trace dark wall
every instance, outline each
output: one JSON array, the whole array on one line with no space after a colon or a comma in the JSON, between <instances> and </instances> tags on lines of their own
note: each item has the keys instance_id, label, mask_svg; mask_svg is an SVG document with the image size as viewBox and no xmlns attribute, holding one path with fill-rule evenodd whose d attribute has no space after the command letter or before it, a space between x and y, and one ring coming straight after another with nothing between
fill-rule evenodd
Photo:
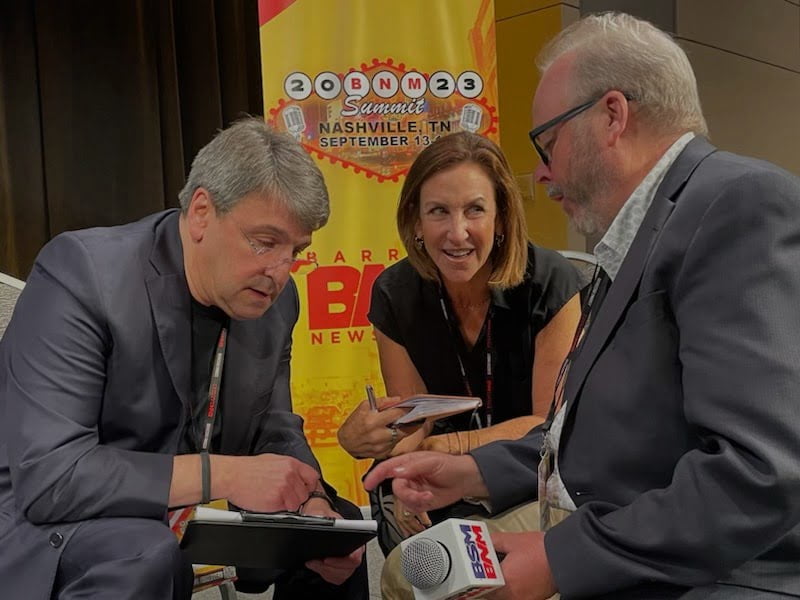
<instances>
[{"instance_id":1,"label":"dark wall","mask_svg":"<svg viewBox=\"0 0 800 600\"><path fill-rule=\"evenodd\" d=\"M257 0L0 0L0 271L25 279L42 244L61 231L99 225L120 224L177 204L177 195L195 153L220 129L241 115L263 113L258 35Z\"/></svg>"}]
</instances>

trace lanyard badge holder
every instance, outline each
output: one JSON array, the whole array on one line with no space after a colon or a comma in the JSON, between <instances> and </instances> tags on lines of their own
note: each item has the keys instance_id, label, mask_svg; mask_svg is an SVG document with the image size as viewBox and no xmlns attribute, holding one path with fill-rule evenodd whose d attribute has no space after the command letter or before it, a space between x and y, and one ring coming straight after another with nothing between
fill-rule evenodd
<instances>
[{"instance_id":1,"label":"lanyard badge holder","mask_svg":"<svg viewBox=\"0 0 800 600\"><path fill-rule=\"evenodd\" d=\"M492 350L492 328L493 310L490 305L485 322L486 346L485 369L485 396L484 401L486 421L486 426L491 427L493 423L493 373ZM439 291L440 306L451 336L465 391L467 396L475 396L466 371L465 361L459 349L459 341L461 337L455 315L448 311L447 304L441 285ZM475 422L478 430L483 427L477 408L470 417L470 423Z\"/></svg>"},{"instance_id":2,"label":"lanyard badge holder","mask_svg":"<svg viewBox=\"0 0 800 600\"><path fill-rule=\"evenodd\" d=\"M218 409L218 401L227 340L227 328L223 326L218 340L209 387L208 402L200 449L202 497L200 502L205 505L211 501L211 481L209 452L211 439Z\"/></svg>"}]
</instances>

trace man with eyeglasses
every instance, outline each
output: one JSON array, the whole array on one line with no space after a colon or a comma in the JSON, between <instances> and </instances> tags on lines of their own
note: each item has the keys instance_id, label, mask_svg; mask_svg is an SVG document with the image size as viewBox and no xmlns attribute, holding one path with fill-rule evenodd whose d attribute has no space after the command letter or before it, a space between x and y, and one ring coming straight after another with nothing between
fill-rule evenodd
<instances>
[{"instance_id":1,"label":"man with eyeglasses","mask_svg":"<svg viewBox=\"0 0 800 600\"><path fill-rule=\"evenodd\" d=\"M694 75L685 53L671 38L648 23L624 14L590 15L564 30L544 49L539 62L543 74L534 99L532 141L541 161L535 175L581 233L602 238L594 250L601 268L585 327L566 363L563 394L557 394L545 426L518 441L498 442L458 457L416 452L383 462L364 479L368 489L393 476L395 494L413 511L428 511L463 497L483 499L496 514L537 498L541 521L493 535L507 586L491 598L546 598L559 591L562 598L725 600L800 597L800 363L797 358L800 331L800 180L772 164L718 150L708 143Z\"/></svg>"},{"instance_id":2,"label":"man with eyeglasses","mask_svg":"<svg viewBox=\"0 0 800 600\"><path fill-rule=\"evenodd\" d=\"M328 222L329 198L321 172L299 144L253 117L234 123L198 152L180 197L180 210L167 210L128 225L64 233L47 244L39 254L0 347L0 596L36 600L84 598L185 599L191 596L192 574L166 521L168 509L223 498L238 507L256 512L289 511L332 517L360 518L360 511L321 481L320 470L303 433L301 419L292 412L289 382L291 333L298 316L298 293L289 275L300 252L310 244L312 233ZM256 593L275 581L275 598L368 598L363 547L348 556L313 560L290 571L239 569L237 587Z\"/></svg>"}]
</instances>

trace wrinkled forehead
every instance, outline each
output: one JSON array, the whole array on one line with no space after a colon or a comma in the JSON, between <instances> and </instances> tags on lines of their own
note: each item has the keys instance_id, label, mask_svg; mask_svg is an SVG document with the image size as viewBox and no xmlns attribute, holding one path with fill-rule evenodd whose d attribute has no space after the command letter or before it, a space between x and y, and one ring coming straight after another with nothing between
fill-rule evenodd
<instances>
[{"instance_id":1,"label":"wrinkled forehead","mask_svg":"<svg viewBox=\"0 0 800 600\"><path fill-rule=\"evenodd\" d=\"M240 223L250 232L266 232L284 238L287 242L299 245L309 242L312 233L301 221L295 212L281 196L266 192L253 192L241 198L230 212L236 219Z\"/></svg>"},{"instance_id":2,"label":"wrinkled forehead","mask_svg":"<svg viewBox=\"0 0 800 600\"><path fill-rule=\"evenodd\" d=\"M532 122L533 128L546 122L569 109L573 94L572 87L572 80L574 57L569 54L565 54L552 63L542 75L534 96L532 107Z\"/></svg>"}]
</instances>

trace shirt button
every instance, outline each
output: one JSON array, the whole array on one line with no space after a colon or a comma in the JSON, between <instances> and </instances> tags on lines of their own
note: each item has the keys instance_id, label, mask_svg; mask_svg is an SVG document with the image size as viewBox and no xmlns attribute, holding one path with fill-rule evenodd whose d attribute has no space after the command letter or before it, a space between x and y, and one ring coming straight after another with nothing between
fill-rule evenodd
<instances>
[{"instance_id":1,"label":"shirt button","mask_svg":"<svg viewBox=\"0 0 800 600\"><path fill-rule=\"evenodd\" d=\"M59 548L62 544L64 539L62 534L58 533L52 533L49 538L49 544L54 548Z\"/></svg>"}]
</instances>

